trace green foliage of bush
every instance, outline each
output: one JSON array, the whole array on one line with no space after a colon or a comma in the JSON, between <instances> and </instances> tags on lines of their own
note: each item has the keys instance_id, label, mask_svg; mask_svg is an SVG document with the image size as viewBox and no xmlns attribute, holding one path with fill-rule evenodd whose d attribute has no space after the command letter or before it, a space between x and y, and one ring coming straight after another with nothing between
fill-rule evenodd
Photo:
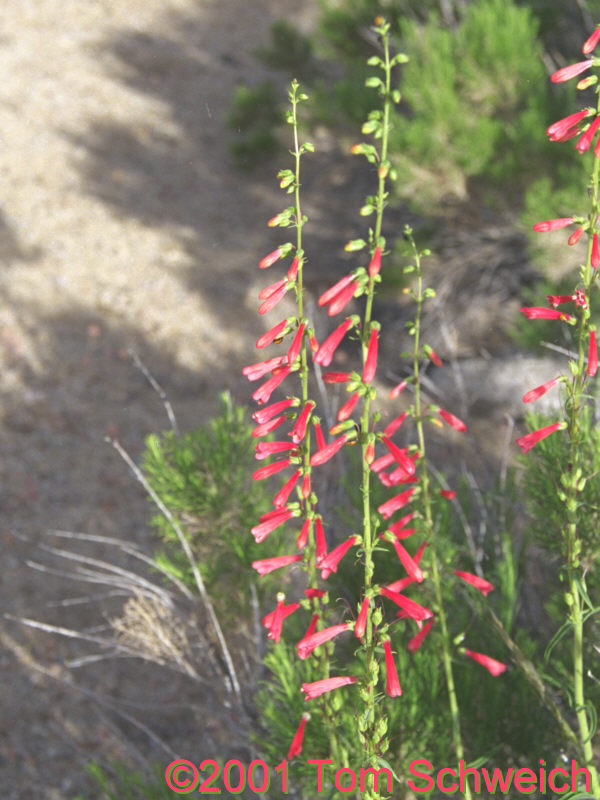
<instances>
[{"instance_id":1,"label":"green foliage of bush","mask_svg":"<svg viewBox=\"0 0 600 800\"><path fill-rule=\"evenodd\" d=\"M407 188L412 195L419 183L419 202L436 202L445 194L466 197L469 178L484 178L500 183L524 184L530 177L535 164L540 164L540 146L545 151L546 104L534 95L545 85L545 72L537 39L537 24L528 9L515 6L510 0L486 0L469 6L455 32L443 27L437 17L431 17L425 25L410 21L402 25L403 48L410 46L410 62L404 67L401 88L411 117L396 117L391 149L398 154L401 167L410 177Z\"/></svg>"},{"instance_id":2,"label":"green foliage of bush","mask_svg":"<svg viewBox=\"0 0 600 800\"><path fill-rule=\"evenodd\" d=\"M157 766L155 770L155 777L149 777L123 764L115 763L110 765L110 770L94 761L87 766L87 770L97 784L102 795L94 794L94 800L171 800L173 793L168 787L164 778L162 767Z\"/></svg>"},{"instance_id":3,"label":"green foliage of bush","mask_svg":"<svg viewBox=\"0 0 600 800\"><path fill-rule=\"evenodd\" d=\"M253 481L251 476L255 467L253 439L245 408L234 405L230 396L226 393L221 397L222 413L197 430L178 436L172 432L148 437L142 463L144 472L151 486L174 516L189 540L208 590L223 609L230 613L246 605L250 584L255 576L250 564L261 555L249 530L269 507L269 496L263 482ZM170 523L160 514L151 520L165 546L157 558L160 564L193 588L194 582L191 570ZM229 588L226 594L221 589L225 585Z\"/></svg>"},{"instance_id":4,"label":"green foliage of bush","mask_svg":"<svg viewBox=\"0 0 600 800\"><path fill-rule=\"evenodd\" d=\"M239 168L246 169L252 168L256 162L266 156L275 154L280 149L276 133L278 127L283 122L284 116L279 107L280 100L275 83L271 81L264 81L255 87L237 86L231 102L231 108L228 116L227 123L233 133L230 142L230 149Z\"/></svg>"},{"instance_id":5,"label":"green foliage of bush","mask_svg":"<svg viewBox=\"0 0 600 800\"><path fill-rule=\"evenodd\" d=\"M551 554L563 561L562 540L560 533L565 524L565 506L559 495L560 486L558 482L559 466L568 463L569 456L566 437L559 432L544 439L522 460L525 466L522 481L527 510L531 521L531 533L535 540ZM598 480L587 480L579 496L579 503L586 512L580 515L579 534L585 544L581 557L589 569L589 581L600 588L600 581L597 571L593 567L597 562L600 546L600 486ZM580 443L587 466L587 478L600 474L600 430L588 407L580 414L581 436ZM556 421L537 414L527 416L527 427L534 430Z\"/></svg>"},{"instance_id":6,"label":"green foliage of bush","mask_svg":"<svg viewBox=\"0 0 600 800\"><path fill-rule=\"evenodd\" d=\"M312 40L308 37L303 35L285 19L280 19L273 23L270 30L270 42L268 46L257 50L256 54L263 63L275 69L283 70L297 78L300 82L305 82L314 78L318 71L314 58Z\"/></svg>"}]
</instances>

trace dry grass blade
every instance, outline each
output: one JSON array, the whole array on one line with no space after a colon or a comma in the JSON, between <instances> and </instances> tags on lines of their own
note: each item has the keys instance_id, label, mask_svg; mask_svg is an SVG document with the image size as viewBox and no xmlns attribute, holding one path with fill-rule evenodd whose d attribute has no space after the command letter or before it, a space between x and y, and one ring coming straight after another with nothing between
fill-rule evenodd
<instances>
[{"instance_id":1,"label":"dry grass blade","mask_svg":"<svg viewBox=\"0 0 600 800\"><path fill-rule=\"evenodd\" d=\"M139 468L116 439L107 438L107 440L120 455L170 524L178 538L180 545L188 560L200 595L206 611L214 628L224 660L226 664L232 689L241 707L242 705L241 689L231 655L220 624L194 557L189 543L183 532L171 513L152 488Z\"/></svg>"}]
</instances>

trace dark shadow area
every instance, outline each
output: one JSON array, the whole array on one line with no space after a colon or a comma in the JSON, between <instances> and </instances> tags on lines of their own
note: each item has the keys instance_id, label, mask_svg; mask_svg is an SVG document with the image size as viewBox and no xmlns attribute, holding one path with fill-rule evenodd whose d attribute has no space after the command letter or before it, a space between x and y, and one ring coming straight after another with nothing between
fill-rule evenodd
<instances>
[{"instance_id":1,"label":"dark shadow area","mask_svg":"<svg viewBox=\"0 0 600 800\"><path fill-rule=\"evenodd\" d=\"M11 223L6 213L0 209L0 265L9 266L16 261L23 262L27 262L32 261L40 257L42 250L38 247L32 248L28 248L22 244Z\"/></svg>"},{"instance_id":2,"label":"dark shadow area","mask_svg":"<svg viewBox=\"0 0 600 800\"><path fill-rule=\"evenodd\" d=\"M21 308L21 322L36 345L37 364L15 356L9 365L11 376L0 399L5 434L0 479L0 503L4 522L0 539L4 555L3 588L9 599L2 612L99 634L117 612L114 600L60 605L61 601L86 595L99 596L106 590L30 568L30 562L51 564L39 545L50 544L132 568L131 561L116 548L96 543L49 542L47 532L54 528L119 539L152 555L154 544L148 523L155 510L139 483L104 437L116 437L138 462L147 434L170 428L163 403L130 358L129 349L134 349L168 395L182 432L192 429L218 409L218 392L228 388L239 399L245 379L225 369L202 374L177 366L171 353L154 346L132 327L112 325L100 316L81 311L42 317L36 306ZM64 765L62 786L46 785L45 789L70 798L87 787L91 798L99 792L84 776L84 765L95 756L106 762L139 756L166 764L172 759L144 730L128 722L123 713L140 720L177 750L176 756L198 759L202 730L209 732L203 749L214 749L213 735L232 721L196 723L204 712L214 721L222 710L213 685L207 697L184 677L136 660L119 658L71 670L64 665L83 651L70 640L4 620L0 626L0 639L5 653L0 662L9 677L11 689L0 703L0 723L9 736L0 748L0 769L4 778L28 791L28 775L42 775L47 758ZM139 561L136 569L160 585L161 579ZM95 701L93 694L113 698L108 705ZM65 564L55 561L53 568L65 569ZM24 775L23 763L31 765Z\"/></svg>"}]
</instances>

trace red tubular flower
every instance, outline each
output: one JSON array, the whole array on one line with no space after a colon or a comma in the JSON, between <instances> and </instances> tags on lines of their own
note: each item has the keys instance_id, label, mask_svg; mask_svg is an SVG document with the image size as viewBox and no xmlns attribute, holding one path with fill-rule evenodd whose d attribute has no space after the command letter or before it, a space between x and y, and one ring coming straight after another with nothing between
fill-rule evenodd
<instances>
[{"instance_id":1,"label":"red tubular flower","mask_svg":"<svg viewBox=\"0 0 600 800\"><path fill-rule=\"evenodd\" d=\"M368 611L370 601L370 597L365 597L363 601L355 624L354 631L356 638L362 638L365 634Z\"/></svg>"},{"instance_id":2,"label":"red tubular flower","mask_svg":"<svg viewBox=\"0 0 600 800\"><path fill-rule=\"evenodd\" d=\"M350 317L343 323L322 343L314 357L314 361L322 366L329 366L333 357L335 351L341 342L346 333L356 322L356 317Z\"/></svg>"},{"instance_id":3,"label":"red tubular flower","mask_svg":"<svg viewBox=\"0 0 600 800\"><path fill-rule=\"evenodd\" d=\"M381 471L389 466L394 462L394 458L391 453L387 453L372 462L371 467L372 470L377 473Z\"/></svg>"},{"instance_id":4,"label":"red tubular flower","mask_svg":"<svg viewBox=\"0 0 600 800\"><path fill-rule=\"evenodd\" d=\"M377 247L374 252L368 270L369 277L373 277L379 273L381 269L381 260L382 252L381 247Z\"/></svg>"},{"instance_id":5,"label":"red tubular flower","mask_svg":"<svg viewBox=\"0 0 600 800\"><path fill-rule=\"evenodd\" d=\"M299 608L300 604L296 602L288 605L284 605L285 597L282 593L277 595L277 604L276 609L265 616L262 621L264 626L269 630L268 637L274 641L279 642L282 630L282 626L284 619Z\"/></svg>"},{"instance_id":6,"label":"red tubular flower","mask_svg":"<svg viewBox=\"0 0 600 800\"><path fill-rule=\"evenodd\" d=\"M357 542L357 536L351 536L344 542L335 548L321 560L317 560L317 565L321 570L321 576L325 581L331 573L337 572L337 568L341 560L350 548Z\"/></svg>"},{"instance_id":7,"label":"red tubular flower","mask_svg":"<svg viewBox=\"0 0 600 800\"><path fill-rule=\"evenodd\" d=\"M264 436L271 432L281 425L288 418L284 415L276 417L260 424L252 430L252 437L259 438ZM266 454L261 456L257 456L257 458L266 457Z\"/></svg>"},{"instance_id":8,"label":"red tubular flower","mask_svg":"<svg viewBox=\"0 0 600 800\"><path fill-rule=\"evenodd\" d=\"M287 354L287 363L291 366L295 363L300 353L305 328L306 324L303 322L299 327L292 342Z\"/></svg>"},{"instance_id":9,"label":"red tubular flower","mask_svg":"<svg viewBox=\"0 0 600 800\"><path fill-rule=\"evenodd\" d=\"M442 360L436 352L431 348L429 348L428 356L434 365L439 367L443 366L443 364Z\"/></svg>"},{"instance_id":10,"label":"red tubular flower","mask_svg":"<svg viewBox=\"0 0 600 800\"><path fill-rule=\"evenodd\" d=\"M317 444L317 450L321 450L326 447L325 440L322 431L320 423L316 423L314 426Z\"/></svg>"},{"instance_id":11,"label":"red tubular flower","mask_svg":"<svg viewBox=\"0 0 600 800\"><path fill-rule=\"evenodd\" d=\"M273 264L280 259L284 251L279 247L270 253L262 259L259 263L259 268L264 269L269 267Z\"/></svg>"},{"instance_id":12,"label":"red tubular flower","mask_svg":"<svg viewBox=\"0 0 600 800\"><path fill-rule=\"evenodd\" d=\"M289 458L281 461L277 461L265 466L254 472L252 476L254 480L262 480L271 476L284 469L290 465L291 461Z\"/></svg>"},{"instance_id":13,"label":"red tubular flower","mask_svg":"<svg viewBox=\"0 0 600 800\"><path fill-rule=\"evenodd\" d=\"M485 596L490 592L494 590L493 584L488 581L468 572L458 571L460 570L454 570L455 575L473 586Z\"/></svg>"},{"instance_id":14,"label":"red tubular flower","mask_svg":"<svg viewBox=\"0 0 600 800\"><path fill-rule=\"evenodd\" d=\"M311 524L311 520L307 517L297 538L297 549L303 549L306 545L308 540L308 536Z\"/></svg>"},{"instance_id":15,"label":"red tubular flower","mask_svg":"<svg viewBox=\"0 0 600 800\"><path fill-rule=\"evenodd\" d=\"M392 487L402 483L413 483L418 482L418 478L411 467L407 472L407 469L403 466L399 466L387 475L387 483L384 479L384 475L380 475L380 478L386 486ZM409 459L414 467L417 458L416 454L412 459Z\"/></svg>"},{"instance_id":16,"label":"red tubular flower","mask_svg":"<svg viewBox=\"0 0 600 800\"><path fill-rule=\"evenodd\" d=\"M272 343L281 336L283 336L290 321L286 318L262 335L256 342L256 348L260 349Z\"/></svg>"},{"instance_id":17,"label":"red tubular flower","mask_svg":"<svg viewBox=\"0 0 600 800\"><path fill-rule=\"evenodd\" d=\"M328 383L343 383L347 382L350 378L351 374L350 372L327 372L322 374L323 382Z\"/></svg>"},{"instance_id":18,"label":"red tubular flower","mask_svg":"<svg viewBox=\"0 0 600 800\"><path fill-rule=\"evenodd\" d=\"M287 274L287 278L290 282L295 281L297 276L300 264L300 260L297 255L293 260Z\"/></svg>"},{"instance_id":19,"label":"red tubular flower","mask_svg":"<svg viewBox=\"0 0 600 800\"><path fill-rule=\"evenodd\" d=\"M388 531L391 531L400 543L403 539L408 539L408 537L413 535L413 533L418 529L414 528L397 528L394 524L388 528ZM381 538L385 535L382 533ZM394 530L391 529L394 528Z\"/></svg>"},{"instance_id":20,"label":"red tubular flower","mask_svg":"<svg viewBox=\"0 0 600 800\"><path fill-rule=\"evenodd\" d=\"M315 632L316 628L319 618L319 614L315 613L312 618L304 637L304 638L308 638L310 636Z\"/></svg>"},{"instance_id":21,"label":"red tubular flower","mask_svg":"<svg viewBox=\"0 0 600 800\"><path fill-rule=\"evenodd\" d=\"M556 296L548 295L547 299L550 305L554 308L558 305L573 301L574 297L573 295L563 296Z\"/></svg>"},{"instance_id":22,"label":"red tubular flower","mask_svg":"<svg viewBox=\"0 0 600 800\"><path fill-rule=\"evenodd\" d=\"M530 450L539 442L554 432L565 428L567 423L561 422L557 422L532 432L516 440L516 442L520 447L523 454L527 453Z\"/></svg>"},{"instance_id":23,"label":"red tubular flower","mask_svg":"<svg viewBox=\"0 0 600 800\"><path fill-rule=\"evenodd\" d=\"M323 590L312 588L308 588L304 590L305 596L310 599L323 597L327 593Z\"/></svg>"},{"instance_id":24,"label":"red tubular flower","mask_svg":"<svg viewBox=\"0 0 600 800\"><path fill-rule=\"evenodd\" d=\"M348 419L352 414L360 397L359 392L354 392L342 407L338 410L337 417L338 421L344 421Z\"/></svg>"},{"instance_id":25,"label":"red tubular flower","mask_svg":"<svg viewBox=\"0 0 600 800\"><path fill-rule=\"evenodd\" d=\"M396 668L393 657L389 640L384 640L384 647L386 671L386 692L389 696L393 697L402 696L402 690L400 685Z\"/></svg>"},{"instance_id":26,"label":"red tubular flower","mask_svg":"<svg viewBox=\"0 0 600 800\"><path fill-rule=\"evenodd\" d=\"M344 277L335 284L332 287L322 294L318 301L318 306L323 306L327 305L344 289L354 281L354 274L349 274Z\"/></svg>"},{"instance_id":27,"label":"red tubular flower","mask_svg":"<svg viewBox=\"0 0 600 800\"><path fill-rule=\"evenodd\" d=\"M298 404L295 398L288 398L288 399L276 402L266 407L257 410L252 414L252 418L258 423L261 424L276 416L291 406Z\"/></svg>"},{"instance_id":28,"label":"red tubular flower","mask_svg":"<svg viewBox=\"0 0 600 800\"><path fill-rule=\"evenodd\" d=\"M285 379L289 374L291 370L289 366L286 366L270 378L263 384L252 394L252 398L259 404L267 403L272 393Z\"/></svg>"},{"instance_id":29,"label":"red tubular flower","mask_svg":"<svg viewBox=\"0 0 600 800\"><path fill-rule=\"evenodd\" d=\"M301 754L305 727L307 722L310 718L310 714L306 712L302 714L300 723L291 743L287 756L288 761Z\"/></svg>"},{"instance_id":30,"label":"red tubular flower","mask_svg":"<svg viewBox=\"0 0 600 800\"><path fill-rule=\"evenodd\" d=\"M574 222L574 218L572 216L567 218L559 218L541 222L539 222L533 225L533 231L542 233L553 231L566 227Z\"/></svg>"},{"instance_id":31,"label":"red tubular flower","mask_svg":"<svg viewBox=\"0 0 600 800\"><path fill-rule=\"evenodd\" d=\"M286 282L283 283L285 284L272 294L259 306L258 311L259 314L264 315L273 309L280 301L288 291L288 287Z\"/></svg>"},{"instance_id":32,"label":"red tubular flower","mask_svg":"<svg viewBox=\"0 0 600 800\"><path fill-rule=\"evenodd\" d=\"M424 640L428 634L434 624L434 620L430 619L414 637L412 637L407 646L409 652L414 653L420 648Z\"/></svg>"},{"instance_id":33,"label":"red tubular flower","mask_svg":"<svg viewBox=\"0 0 600 800\"><path fill-rule=\"evenodd\" d=\"M398 580L387 586L388 590L400 593L404 591L407 587L415 583L414 579L410 577L406 577ZM405 612L398 612L398 614L402 614Z\"/></svg>"},{"instance_id":34,"label":"red tubular flower","mask_svg":"<svg viewBox=\"0 0 600 800\"><path fill-rule=\"evenodd\" d=\"M367 446L365 450L365 459L366 463L370 466L373 462L375 457L375 448L373 442L368 442Z\"/></svg>"},{"instance_id":35,"label":"red tubular flower","mask_svg":"<svg viewBox=\"0 0 600 800\"><path fill-rule=\"evenodd\" d=\"M296 555L284 555L253 561L251 566L257 571L261 577L275 570L297 562L301 561L303 557L300 553Z\"/></svg>"},{"instance_id":36,"label":"red tubular flower","mask_svg":"<svg viewBox=\"0 0 600 800\"><path fill-rule=\"evenodd\" d=\"M358 281L354 281L348 286L347 286L335 296L329 305L328 314L329 316L333 316L341 312L346 307L353 297L356 291L361 285Z\"/></svg>"},{"instance_id":37,"label":"red tubular flower","mask_svg":"<svg viewBox=\"0 0 600 800\"><path fill-rule=\"evenodd\" d=\"M419 583L423 581L424 577L420 568L409 553L403 546L397 538L392 543L396 551L398 556L408 575L414 581Z\"/></svg>"},{"instance_id":38,"label":"red tubular flower","mask_svg":"<svg viewBox=\"0 0 600 800\"><path fill-rule=\"evenodd\" d=\"M255 458L258 460L263 460L271 455L280 454L283 452L289 452L295 450L296 446L291 443L283 441L276 441L272 442L259 442L255 449Z\"/></svg>"},{"instance_id":39,"label":"red tubular flower","mask_svg":"<svg viewBox=\"0 0 600 800\"><path fill-rule=\"evenodd\" d=\"M327 554L327 548L325 536L321 518L316 516L315 523L315 542L316 544L315 557L316 564L318 568Z\"/></svg>"},{"instance_id":40,"label":"red tubular flower","mask_svg":"<svg viewBox=\"0 0 600 800\"><path fill-rule=\"evenodd\" d=\"M580 153L586 152L591 145L592 140L597 131L600 124L600 116L597 116L592 122L586 131L582 134L574 148Z\"/></svg>"},{"instance_id":41,"label":"red tubular flower","mask_svg":"<svg viewBox=\"0 0 600 800\"><path fill-rule=\"evenodd\" d=\"M558 319L562 321L569 321L572 319L571 315L564 313L557 309L542 307L523 307L519 310L529 319Z\"/></svg>"},{"instance_id":42,"label":"red tubular flower","mask_svg":"<svg viewBox=\"0 0 600 800\"><path fill-rule=\"evenodd\" d=\"M262 289L259 293L258 298L261 300L266 300L279 290L281 289L281 287L286 285L286 278L279 280L268 286Z\"/></svg>"},{"instance_id":43,"label":"red tubular flower","mask_svg":"<svg viewBox=\"0 0 600 800\"><path fill-rule=\"evenodd\" d=\"M466 649L463 651L467 656L488 670L492 676L496 677L506 671L507 667L506 665L486 655Z\"/></svg>"},{"instance_id":44,"label":"red tubular flower","mask_svg":"<svg viewBox=\"0 0 600 800\"><path fill-rule=\"evenodd\" d=\"M578 62L558 70L551 77L551 82L563 82L575 77L588 69L593 63L593 59L589 59L582 62Z\"/></svg>"},{"instance_id":45,"label":"red tubular flower","mask_svg":"<svg viewBox=\"0 0 600 800\"><path fill-rule=\"evenodd\" d=\"M548 127L546 132L551 141L558 141L570 131L571 129L576 127L580 121L593 112L586 108L578 112L572 114L554 123Z\"/></svg>"},{"instance_id":46,"label":"red tubular flower","mask_svg":"<svg viewBox=\"0 0 600 800\"><path fill-rule=\"evenodd\" d=\"M352 623L343 623L326 628L304 637L298 642L296 647L298 656L301 660L305 660L317 647L330 640L336 637L343 632L347 631L352 627Z\"/></svg>"},{"instance_id":47,"label":"red tubular flower","mask_svg":"<svg viewBox=\"0 0 600 800\"><path fill-rule=\"evenodd\" d=\"M597 268L600 263L600 251L598 239L598 234L594 232L592 239L591 265L594 269Z\"/></svg>"},{"instance_id":48,"label":"red tubular flower","mask_svg":"<svg viewBox=\"0 0 600 800\"><path fill-rule=\"evenodd\" d=\"M593 51L598 43L600 39L600 25L594 31L588 38L582 48L583 55L587 55Z\"/></svg>"},{"instance_id":49,"label":"red tubular flower","mask_svg":"<svg viewBox=\"0 0 600 800\"><path fill-rule=\"evenodd\" d=\"M346 443L349 437L348 434L344 434L340 437L316 452L310 459L310 466L317 466L321 465L332 458Z\"/></svg>"},{"instance_id":50,"label":"red tubular flower","mask_svg":"<svg viewBox=\"0 0 600 800\"><path fill-rule=\"evenodd\" d=\"M395 445L388 437L384 435L382 440L394 458L399 467L410 477L414 476L416 469L415 464L407 454L406 450L403 450Z\"/></svg>"},{"instance_id":51,"label":"red tubular flower","mask_svg":"<svg viewBox=\"0 0 600 800\"><path fill-rule=\"evenodd\" d=\"M568 246L572 246L578 243L584 231L584 227L579 227L576 231L571 234L568 240Z\"/></svg>"},{"instance_id":52,"label":"red tubular flower","mask_svg":"<svg viewBox=\"0 0 600 800\"><path fill-rule=\"evenodd\" d=\"M409 598L385 587L380 587L380 593L394 602L410 617L418 621L424 621L433 617L433 613L428 609L418 604Z\"/></svg>"},{"instance_id":53,"label":"red tubular flower","mask_svg":"<svg viewBox=\"0 0 600 800\"><path fill-rule=\"evenodd\" d=\"M370 335L369 342L363 370L362 379L364 383L371 383L375 375L377 364L379 328L372 328Z\"/></svg>"},{"instance_id":54,"label":"red tubular flower","mask_svg":"<svg viewBox=\"0 0 600 800\"><path fill-rule=\"evenodd\" d=\"M389 397L392 399L397 398L406 387L408 382L405 380L403 380L392 389L389 393Z\"/></svg>"},{"instance_id":55,"label":"red tubular flower","mask_svg":"<svg viewBox=\"0 0 600 800\"><path fill-rule=\"evenodd\" d=\"M358 680L356 676L341 676L337 677L332 677L320 680L310 683L302 683L301 691L306 695L305 699L308 700L316 698L329 691L354 683Z\"/></svg>"},{"instance_id":56,"label":"red tubular flower","mask_svg":"<svg viewBox=\"0 0 600 800\"><path fill-rule=\"evenodd\" d=\"M524 403L532 402L536 400L540 397L547 393L561 378L560 376L548 381L541 385L529 391L524 395L522 399Z\"/></svg>"},{"instance_id":57,"label":"red tubular flower","mask_svg":"<svg viewBox=\"0 0 600 800\"><path fill-rule=\"evenodd\" d=\"M405 533L404 526L414 518L414 512L410 512L410 513L404 516L400 519L387 528L399 539L406 538L409 534Z\"/></svg>"},{"instance_id":58,"label":"red tubular flower","mask_svg":"<svg viewBox=\"0 0 600 800\"><path fill-rule=\"evenodd\" d=\"M407 412L403 412L388 424L383 431L383 435L387 437L391 437L395 433L403 423L407 415Z\"/></svg>"},{"instance_id":59,"label":"red tubular flower","mask_svg":"<svg viewBox=\"0 0 600 800\"><path fill-rule=\"evenodd\" d=\"M285 506L301 474L300 470L297 470L278 492L271 503L277 508L281 508Z\"/></svg>"},{"instance_id":60,"label":"red tubular flower","mask_svg":"<svg viewBox=\"0 0 600 800\"><path fill-rule=\"evenodd\" d=\"M404 492L393 497L378 507L379 513L386 519L390 518L396 511L404 506L410 501L411 497L415 490L413 487Z\"/></svg>"},{"instance_id":61,"label":"red tubular flower","mask_svg":"<svg viewBox=\"0 0 600 800\"><path fill-rule=\"evenodd\" d=\"M303 440L305 436L310 415L316 404L312 401L307 401L303 410L299 416L290 434L293 442L297 444Z\"/></svg>"},{"instance_id":62,"label":"red tubular flower","mask_svg":"<svg viewBox=\"0 0 600 800\"><path fill-rule=\"evenodd\" d=\"M250 530L255 539L256 543L260 543L274 530L293 516L295 511L285 508L274 511L262 516L258 525L255 526Z\"/></svg>"},{"instance_id":63,"label":"red tubular flower","mask_svg":"<svg viewBox=\"0 0 600 800\"><path fill-rule=\"evenodd\" d=\"M440 407L438 412L444 421L456 430L460 432L466 432L467 428L465 424L461 420L451 413L441 408Z\"/></svg>"},{"instance_id":64,"label":"red tubular flower","mask_svg":"<svg viewBox=\"0 0 600 800\"><path fill-rule=\"evenodd\" d=\"M260 379L273 370L282 365L285 364L286 360L285 356L279 356L246 366L242 370L242 374L246 376L250 382Z\"/></svg>"},{"instance_id":65,"label":"red tubular flower","mask_svg":"<svg viewBox=\"0 0 600 800\"><path fill-rule=\"evenodd\" d=\"M303 498L306 499L310 495L311 489L311 481L310 474L305 474L303 479L301 493Z\"/></svg>"},{"instance_id":66,"label":"red tubular flower","mask_svg":"<svg viewBox=\"0 0 600 800\"><path fill-rule=\"evenodd\" d=\"M598 368L598 352L596 340L596 333L593 328L590 332L588 354L587 372L588 376L593 377L596 375Z\"/></svg>"}]
</instances>

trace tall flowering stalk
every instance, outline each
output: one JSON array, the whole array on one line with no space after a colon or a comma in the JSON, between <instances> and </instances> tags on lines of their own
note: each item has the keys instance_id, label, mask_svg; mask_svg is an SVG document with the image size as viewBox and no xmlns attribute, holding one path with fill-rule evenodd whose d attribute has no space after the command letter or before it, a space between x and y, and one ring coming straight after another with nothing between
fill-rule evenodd
<instances>
[{"instance_id":1,"label":"tall flowering stalk","mask_svg":"<svg viewBox=\"0 0 600 800\"><path fill-rule=\"evenodd\" d=\"M277 440L257 444L257 459L275 458L254 473L256 480L284 474L284 483L273 499L274 510L264 515L252 531L258 542L289 524L299 525L295 553L257 560L254 565L260 575L287 568L305 569L308 585L301 603L286 604L284 595L279 593L276 607L264 619L270 638L279 641L287 617L303 605L313 616L296 648L299 660L314 659L321 677L299 687L308 703L319 710L328 732L331 757L337 765L349 763L337 736L333 697L357 691L365 706L355 715L360 758L368 767L379 767L389 747L388 720L382 698L402 698L402 677L397 671L394 651L403 646L413 653L423 645L433 627L440 629L457 762L464 757L452 667L453 648L444 610L431 498L432 489L426 462L424 424L429 422L465 432L465 424L447 409L423 403L419 370L423 361L441 365L439 355L420 340L422 304L433 292L422 285L421 255L415 247L417 287L412 291L418 313L410 332L414 336L413 375L393 390L390 396L397 397L410 382L415 393L415 403L379 430L381 414L374 406L382 326L373 317L373 301L387 247L381 228L389 194L388 183L396 178L388 153L392 109L401 96L390 84L394 67L406 61L406 55L390 55L388 23L378 17L373 30L380 39L382 53L369 59L369 65L380 71L365 82L380 95L381 108L371 112L362 129L375 143L360 142L351 148L352 153L364 155L377 172L377 192L367 198L360 215L375 217L366 239L356 239L345 245L348 252L366 252L366 266L358 266L322 294L318 303L331 317L346 316L319 345L303 306L303 270L305 263L302 235L305 220L300 207L300 158L312 145L298 143L297 105L306 97L292 83L288 121L293 125L295 169L279 172L280 186L294 196L294 205L278 213L270 222L272 226L296 228L296 241L281 244L258 264L265 269L290 256L293 260L286 276L260 291L261 311L272 312L288 290L295 290L297 313L278 322L256 342L259 349L287 340L284 353L244 368L249 379L266 379L252 395L261 407L255 414L257 439L273 433ZM318 505L318 471L347 446L358 443L360 447L362 515L361 527L331 549ZM338 411L337 422L326 437L316 413L316 402L309 397L308 366L309 352L318 366L329 367L343 339L358 338L362 362L355 372L325 372L323 382L345 386L350 396ZM328 609L328 594L319 585L337 571L342 559L357 559L362 571L361 591L356 609L350 609L346 620ZM338 640L350 634L358 641L352 674L328 674ZM376 582L375 549L387 549L398 566L399 579L388 586ZM401 448L395 436L408 415L415 420L419 444ZM461 580L485 594L493 588L487 581L461 570L449 580ZM465 649L462 653L498 676L503 665L483 654ZM300 391L263 407L295 374L300 380ZM308 720L303 716L288 750L291 758L300 752ZM372 503L372 482L378 479L392 494L375 509ZM362 296L363 314L348 313L349 303ZM399 627L409 626L409 641L400 642ZM365 791L366 798L380 797L375 786ZM404 544L412 535L419 544Z\"/></svg>"},{"instance_id":2,"label":"tall flowering stalk","mask_svg":"<svg viewBox=\"0 0 600 800\"><path fill-rule=\"evenodd\" d=\"M414 404L412 410L417 431L419 451L419 470L421 491L420 506L421 522L424 536L430 547L431 574L434 590L436 617L439 623L443 664L451 718L453 743L457 762L464 758L464 749L461 731L460 715L452 663L453 649L442 592L442 576L439 564L437 536L432 509L432 490L426 455L425 423L428 417L433 422L438 422L435 412L450 426L461 433L467 430L463 422L445 409L425 406L420 377L421 364L424 355L429 357L437 366L441 366L441 361L428 345L421 345L421 324L424 303L436 294L431 288L425 287L423 279L422 262L423 257L429 255L428 251L419 252L415 244L411 229L407 227L405 234L411 245L414 263L410 268L415 271L416 285L411 293L416 305L416 314L414 322L409 331L413 337L413 366ZM455 574L485 594L494 589L491 584L467 573L455 570ZM468 781L465 785L465 797L470 800L470 789ZM465 650L466 656L471 651Z\"/></svg>"},{"instance_id":3,"label":"tall flowering stalk","mask_svg":"<svg viewBox=\"0 0 600 800\"><path fill-rule=\"evenodd\" d=\"M592 381L596 377L598 358L595 329L592 323L590 306L593 292L597 285L597 269L600 264L599 236L600 218L600 92L597 72L592 72L579 80L577 87L583 89L593 86L597 99L595 107L587 107L550 125L546 132L552 141L563 142L575 138L575 149L582 154L592 151L592 163L588 197L589 203L587 212L537 223L533 229L540 233L576 226L567 241L571 246L584 236L588 238L585 262L580 266L578 283L570 296L548 297L549 308L524 308L520 310L529 318L556 319L558 323L572 326L574 347L568 363L569 373L558 377L527 393L523 399L527 402L533 401L557 384L564 388L564 417L547 426L524 435L517 442L524 453L535 447L540 440L552 435L566 436L568 440L568 459L561 466L560 485L557 489L558 497L564 507L562 534L563 569L566 588L567 623L572 632L572 699L577 720L580 750L592 778L592 795L600 797L600 781L593 760L591 717L585 695L584 638L584 624L592 610L586 588L582 530L582 518L586 511L580 500L587 481L593 479L583 458L581 445L584 432L582 420L588 395L593 394ZM567 81L599 67L600 59L591 58L559 70L551 76L553 83ZM583 44L583 53L587 55L593 51L600 39L600 27ZM563 305L567 311L556 309Z\"/></svg>"}]
</instances>

